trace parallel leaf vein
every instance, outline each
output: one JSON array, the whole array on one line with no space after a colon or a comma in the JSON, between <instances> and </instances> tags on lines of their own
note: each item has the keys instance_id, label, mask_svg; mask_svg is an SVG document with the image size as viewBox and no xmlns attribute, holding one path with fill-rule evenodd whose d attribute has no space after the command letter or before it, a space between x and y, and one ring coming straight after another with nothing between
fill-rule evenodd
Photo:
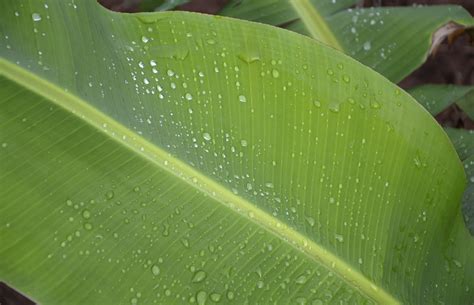
<instances>
[{"instance_id":1,"label":"parallel leaf vein","mask_svg":"<svg viewBox=\"0 0 474 305\"><path fill-rule=\"evenodd\" d=\"M85 101L30 72L4 59L0 59L0 70L5 76L37 94L44 97L58 106L71 112L84 121L94 127L140 156L146 159L163 170L179 178L184 182L229 208L276 236L314 261L323 265L337 274L351 286L355 287L368 297L382 304L400 304L395 298L340 258L278 219L257 207L243 198L238 196L217 182L206 176L182 161L172 156L144 138L139 136L117 121L90 105ZM111 137L112 131L121 137ZM107 123L107 130L102 126Z\"/></svg>"}]
</instances>

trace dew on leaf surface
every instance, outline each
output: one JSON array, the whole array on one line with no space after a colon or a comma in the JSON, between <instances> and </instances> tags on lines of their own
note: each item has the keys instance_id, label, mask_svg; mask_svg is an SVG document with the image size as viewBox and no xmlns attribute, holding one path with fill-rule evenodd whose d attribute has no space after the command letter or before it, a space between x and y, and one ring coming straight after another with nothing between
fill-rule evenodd
<instances>
[{"instance_id":1,"label":"dew on leaf surface","mask_svg":"<svg viewBox=\"0 0 474 305\"><path fill-rule=\"evenodd\" d=\"M36 22L41 21L42 18L40 14L37 13L33 13L32 16L32 20Z\"/></svg>"},{"instance_id":2,"label":"dew on leaf surface","mask_svg":"<svg viewBox=\"0 0 474 305\"><path fill-rule=\"evenodd\" d=\"M203 137L206 141L210 141L211 139L211 137L209 133L203 133Z\"/></svg>"},{"instance_id":3,"label":"dew on leaf surface","mask_svg":"<svg viewBox=\"0 0 474 305\"><path fill-rule=\"evenodd\" d=\"M207 273L205 271L201 270L197 270L194 274L192 280L193 283L197 283L201 282L205 280L207 276Z\"/></svg>"},{"instance_id":4,"label":"dew on leaf surface","mask_svg":"<svg viewBox=\"0 0 474 305\"><path fill-rule=\"evenodd\" d=\"M153 265L151 269L152 274L156 276L160 274L160 269L157 265Z\"/></svg>"},{"instance_id":5,"label":"dew on leaf surface","mask_svg":"<svg viewBox=\"0 0 474 305\"><path fill-rule=\"evenodd\" d=\"M90 211L86 209L86 211L85 209L82 213L82 217L85 219L89 219L91 216L91 215Z\"/></svg>"},{"instance_id":6,"label":"dew on leaf surface","mask_svg":"<svg viewBox=\"0 0 474 305\"><path fill-rule=\"evenodd\" d=\"M207 292L200 290L202 291L197 292L196 296L196 300L198 305L205 305L207 300Z\"/></svg>"}]
</instances>

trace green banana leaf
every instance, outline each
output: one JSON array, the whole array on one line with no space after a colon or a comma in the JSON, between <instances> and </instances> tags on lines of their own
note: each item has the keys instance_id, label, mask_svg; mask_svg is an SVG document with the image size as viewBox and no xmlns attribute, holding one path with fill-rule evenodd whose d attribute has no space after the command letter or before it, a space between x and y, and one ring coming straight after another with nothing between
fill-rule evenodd
<instances>
[{"instance_id":1,"label":"green banana leaf","mask_svg":"<svg viewBox=\"0 0 474 305\"><path fill-rule=\"evenodd\" d=\"M173 9L180 5L187 3L190 0L165 0L167 1L163 1L163 3L155 8L154 10L157 11L164 11Z\"/></svg>"},{"instance_id":2,"label":"green banana leaf","mask_svg":"<svg viewBox=\"0 0 474 305\"><path fill-rule=\"evenodd\" d=\"M462 209L466 224L472 235L474 235L474 155L472 155L464 161L464 166L467 174L469 178L468 181L468 185L465 192L463 196L463 202ZM472 132L470 135L471 141L471 146L474 141L474 135Z\"/></svg>"},{"instance_id":3,"label":"green banana leaf","mask_svg":"<svg viewBox=\"0 0 474 305\"><path fill-rule=\"evenodd\" d=\"M440 113L449 106L455 102L470 118L474 119L474 86L437 85L431 84L416 87L407 91L433 115L436 115Z\"/></svg>"},{"instance_id":4,"label":"green banana leaf","mask_svg":"<svg viewBox=\"0 0 474 305\"><path fill-rule=\"evenodd\" d=\"M474 235L474 130L470 130L450 128L446 128L446 131L453 143L459 156L463 163L468 181L468 185L464 193L462 209L466 223L472 235Z\"/></svg>"},{"instance_id":5,"label":"green banana leaf","mask_svg":"<svg viewBox=\"0 0 474 305\"><path fill-rule=\"evenodd\" d=\"M464 170L449 139L432 117L411 97L377 73L337 51L304 36L273 27L219 17L180 12L121 14L108 11L92 0L47 2L7 0L0 11L0 144L0 279L42 304L396 304L470 304L474 299L474 241L463 222L460 205L465 183Z\"/></svg>"},{"instance_id":6,"label":"green banana leaf","mask_svg":"<svg viewBox=\"0 0 474 305\"><path fill-rule=\"evenodd\" d=\"M472 119L474 119L474 86L438 85L430 84L416 87L407 91L434 116L439 114L449 106L455 103ZM474 172L472 168L474 164L474 132L470 130L450 128L445 129L455 148L460 158L463 162L466 174L468 178L468 185L465 191L463 198L462 210L465 217L465 221L472 235L474 235Z\"/></svg>"},{"instance_id":7,"label":"green banana leaf","mask_svg":"<svg viewBox=\"0 0 474 305\"><path fill-rule=\"evenodd\" d=\"M379 72L394 82L399 82L426 61L427 57L433 52L444 37L459 31L467 30L473 33L474 20L468 12L459 6L434 6L359 8L353 8L360 1L356 0L232 0L219 14L279 26L310 36L346 53Z\"/></svg>"},{"instance_id":8,"label":"green banana leaf","mask_svg":"<svg viewBox=\"0 0 474 305\"><path fill-rule=\"evenodd\" d=\"M472 156L474 156L474 130L459 129L451 128L446 128L446 132L452 141L457 152L461 160L461 161L465 162L467 160ZM469 176L471 175L466 175Z\"/></svg>"},{"instance_id":9,"label":"green banana leaf","mask_svg":"<svg viewBox=\"0 0 474 305\"><path fill-rule=\"evenodd\" d=\"M139 10L143 12L154 11L155 11L155 9L161 6L165 3L165 0L141 0L139 4Z\"/></svg>"}]
</instances>

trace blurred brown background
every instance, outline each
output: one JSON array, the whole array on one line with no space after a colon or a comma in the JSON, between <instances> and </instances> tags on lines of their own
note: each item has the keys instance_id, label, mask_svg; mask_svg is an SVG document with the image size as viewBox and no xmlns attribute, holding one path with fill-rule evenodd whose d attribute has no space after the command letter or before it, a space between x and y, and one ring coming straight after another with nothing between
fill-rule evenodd
<instances>
[{"instance_id":1,"label":"blurred brown background","mask_svg":"<svg viewBox=\"0 0 474 305\"><path fill-rule=\"evenodd\" d=\"M446 43L440 46L435 56L430 56L426 62L418 69L400 83L400 87L408 88L427 83L441 84L474 85L474 46L466 34L459 38L456 42L451 45ZM463 6L474 16L474 0L362 0L358 6L362 7L381 6L408 6L421 4L426 5L453 4ZM457 106L453 106L437 116L439 122L447 126L474 129L474 122L470 120ZM188 3L181 6L178 9L214 14L229 1L227 0L192 0ZM99 0L103 5L113 10L132 12L139 10L142 1L154 1L152 0Z\"/></svg>"}]
</instances>

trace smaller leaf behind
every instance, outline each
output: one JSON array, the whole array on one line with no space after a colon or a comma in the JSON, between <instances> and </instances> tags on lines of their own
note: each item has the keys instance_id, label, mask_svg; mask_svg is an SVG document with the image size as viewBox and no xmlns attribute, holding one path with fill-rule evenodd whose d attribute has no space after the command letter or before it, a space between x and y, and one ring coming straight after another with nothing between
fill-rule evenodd
<instances>
[{"instance_id":1,"label":"smaller leaf behind","mask_svg":"<svg viewBox=\"0 0 474 305\"><path fill-rule=\"evenodd\" d=\"M176 8L178 6L186 3L190 1L186 0L142 0L139 7L140 11L161 11L172 10Z\"/></svg>"},{"instance_id":2,"label":"smaller leaf behind","mask_svg":"<svg viewBox=\"0 0 474 305\"><path fill-rule=\"evenodd\" d=\"M474 236L474 130L457 129L451 128L445 128L446 132L452 141L460 158L463 162L468 184L464 193L462 203L462 209L466 225L473 236Z\"/></svg>"},{"instance_id":3,"label":"smaller leaf behind","mask_svg":"<svg viewBox=\"0 0 474 305\"><path fill-rule=\"evenodd\" d=\"M165 0L161 5L155 8L155 11L162 11L171 10L177 7L178 6L186 3L190 1L187 0Z\"/></svg>"},{"instance_id":4,"label":"smaller leaf behind","mask_svg":"<svg viewBox=\"0 0 474 305\"><path fill-rule=\"evenodd\" d=\"M453 38L462 31L472 30L474 19L466 10L459 6L384 7L376 8L352 8L358 1L350 0L340 0L336 1L326 0L262 0L258 1L242 0L233 0L219 13L222 15L264 23L285 28L314 38L341 50L364 64L369 66L394 82L399 82L427 60L434 46L442 42L446 36ZM448 24L456 24L456 28L451 31L438 32ZM325 28L324 33L329 34L322 37L314 33L321 33L318 29ZM316 21L312 16L318 16ZM438 35L434 36L435 31Z\"/></svg>"},{"instance_id":5,"label":"smaller leaf behind","mask_svg":"<svg viewBox=\"0 0 474 305\"><path fill-rule=\"evenodd\" d=\"M468 114L471 119L474 119L474 86L465 86L443 85L434 85L430 84L413 88L407 91L433 115L437 115L453 103L455 103Z\"/></svg>"}]
</instances>

